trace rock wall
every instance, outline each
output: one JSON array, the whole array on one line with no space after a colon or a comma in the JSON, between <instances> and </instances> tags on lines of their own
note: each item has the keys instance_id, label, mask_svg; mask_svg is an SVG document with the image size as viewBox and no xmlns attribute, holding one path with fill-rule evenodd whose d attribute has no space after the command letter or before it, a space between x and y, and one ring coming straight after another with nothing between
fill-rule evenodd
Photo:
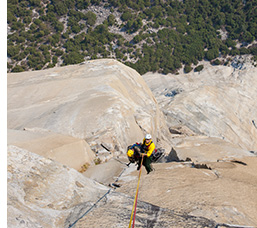
<instances>
[{"instance_id":1,"label":"rock wall","mask_svg":"<svg viewBox=\"0 0 257 228\"><path fill-rule=\"evenodd\" d=\"M95 155L85 140L72 137L67 135L57 134L46 130L38 129L34 129L14 130L8 129L7 133L8 137L8 144L16 146L37 154L48 158L52 159L77 170L82 170L82 166L87 166L94 165Z\"/></svg>"},{"instance_id":2,"label":"rock wall","mask_svg":"<svg viewBox=\"0 0 257 228\"><path fill-rule=\"evenodd\" d=\"M143 168L137 210L136 227L230 227L226 223L243 225L256 226L256 153L248 151L256 149L256 106L255 102L256 88L256 68L243 68L239 70L222 66L207 68L199 73L191 73L187 75L144 75L145 79L155 94L155 98L142 77L133 70L114 60L97 60L74 66L56 68L42 71L8 74L8 173L7 177L8 197L8 228L23 227L68 227L76 221L76 227L128 227L137 181L138 174L133 163L129 168L123 160L111 159L106 163L90 167L83 175L76 171L85 163L94 163L95 155L107 160L111 157L125 152L127 145L143 139L144 134L148 132L152 134L157 145L173 146L173 150L178 154L178 163L153 164L155 171L147 175ZM98 183L92 179L108 185L114 182L114 178L119 189L115 190ZM192 160L180 162L188 157ZM166 116L159 110L160 105Z\"/></svg>"},{"instance_id":3,"label":"rock wall","mask_svg":"<svg viewBox=\"0 0 257 228\"><path fill-rule=\"evenodd\" d=\"M153 95L141 76L134 70L115 60L107 59L90 61L83 64L32 72L14 73L8 74L8 128L17 130L30 129L43 129L59 134L71 136L75 138L83 139L89 144L91 149L103 160L108 159L115 154L125 153L127 146L138 141L142 140L146 132L150 133L154 136L154 140L160 142L166 140L169 133L163 116Z\"/></svg>"},{"instance_id":4,"label":"rock wall","mask_svg":"<svg viewBox=\"0 0 257 228\"><path fill-rule=\"evenodd\" d=\"M95 201L108 191L108 188L93 181L85 177L78 172L52 160L48 159L36 154L15 146L8 146L8 156L7 167L8 165L7 193L8 209L7 207L8 223L8 227L32 227L30 228L41 227L49 228L58 227L63 227L69 214L76 210L76 216L80 215L90 208Z\"/></svg>"},{"instance_id":5,"label":"rock wall","mask_svg":"<svg viewBox=\"0 0 257 228\"><path fill-rule=\"evenodd\" d=\"M162 75L149 73L143 76L149 86L153 92L159 104L166 115L169 126L173 127L185 125L196 133L213 137L218 137L239 146L244 149L251 151L257 151L257 104L256 100L257 94L257 68L252 65L247 57L243 57L240 68L236 68L237 65L233 64L230 66L212 66L207 62L203 62L204 68L201 72L191 72L185 75L182 71L180 75Z\"/></svg>"}]
</instances>

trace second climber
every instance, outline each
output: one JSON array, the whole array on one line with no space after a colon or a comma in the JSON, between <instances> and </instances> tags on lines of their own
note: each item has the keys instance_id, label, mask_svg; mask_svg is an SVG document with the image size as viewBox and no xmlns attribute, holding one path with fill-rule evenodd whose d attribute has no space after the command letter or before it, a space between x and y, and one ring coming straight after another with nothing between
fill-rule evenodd
<instances>
[{"instance_id":1,"label":"second climber","mask_svg":"<svg viewBox=\"0 0 257 228\"><path fill-rule=\"evenodd\" d=\"M144 165L148 175L153 169L151 165L152 161L151 155L155 149L155 145L150 134L146 134L144 140L143 138L143 143L141 145L141 155L139 159L138 164L137 170L139 170L141 166L141 161L143 165L143 167ZM142 161L143 158L143 163Z\"/></svg>"}]
</instances>

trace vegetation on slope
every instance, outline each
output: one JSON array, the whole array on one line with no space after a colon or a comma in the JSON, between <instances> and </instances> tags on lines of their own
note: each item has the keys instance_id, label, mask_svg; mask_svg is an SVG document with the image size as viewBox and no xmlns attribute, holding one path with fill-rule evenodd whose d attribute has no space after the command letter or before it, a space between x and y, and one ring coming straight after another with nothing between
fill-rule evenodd
<instances>
[{"instance_id":1,"label":"vegetation on slope","mask_svg":"<svg viewBox=\"0 0 257 228\"><path fill-rule=\"evenodd\" d=\"M57 64L66 65L80 63L87 59L106 58L115 58L137 70L141 74L151 71L164 73L175 72L183 65L185 72L189 72L196 66L200 60L206 59L220 65L219 57L234 56L240 54L252 54L257 61L257 48L254 43L257 36L257 0L250 0L246 1L238 0L229 1L223 0L186 0L182 1L174 0L107 0L103 1L97 0L8 0L7 19L9 29L8 33L7 48L8 61L7 66L9 72L18 72L26 70L38 70L57 66Z\"/></svg>"}]
</instances>

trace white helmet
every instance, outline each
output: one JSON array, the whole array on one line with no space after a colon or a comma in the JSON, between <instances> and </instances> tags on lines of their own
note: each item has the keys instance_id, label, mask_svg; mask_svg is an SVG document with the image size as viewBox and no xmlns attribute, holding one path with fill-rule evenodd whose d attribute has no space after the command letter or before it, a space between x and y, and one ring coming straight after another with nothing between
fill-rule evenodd
<instances>
[{"instance_id":1,"label":"white helmet","mask_svg":"<svg viewBox=\"0 0 257 228\"><path fill-rule=\"evenodd\" d=\"M146 134L145 137L145 139L151 139L152 138L150 134Z\"/></svg>"}]
</instances>

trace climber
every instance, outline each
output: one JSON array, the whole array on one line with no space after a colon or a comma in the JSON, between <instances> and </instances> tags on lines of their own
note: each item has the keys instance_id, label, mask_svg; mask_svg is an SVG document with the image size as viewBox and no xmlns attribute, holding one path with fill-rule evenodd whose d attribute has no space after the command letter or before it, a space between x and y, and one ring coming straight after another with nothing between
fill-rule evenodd
<instances>
[{"instance_id":1,"label":"climber","mask_svg":"<svg viewBox=\"0 0 257 228\"><path fill-rule=\"evenodd\" d=\"M140 157L141 149L141 145L138 143L136 143L130 146L128 146L127 151L127 155L130 162L131 163L133 163L138 162L138 161Z\"/></svg>"},{"instance_id":2,"label":"climber","mask_svg":"<svg viewBox=\"0 0 257 228\"><path fill-rule=\"evenodd\" d=\"M142 158L143 160L143 165L144 165L148 175L153 169L151 165L152 159L151 155L155 149L155 145L152 140L152 138L150 134L146 134L145 138L144 139L142 144L141 145L141 156L139 158L137 170L141 169L140 168Z\"/></svg>"}]
</instances>

